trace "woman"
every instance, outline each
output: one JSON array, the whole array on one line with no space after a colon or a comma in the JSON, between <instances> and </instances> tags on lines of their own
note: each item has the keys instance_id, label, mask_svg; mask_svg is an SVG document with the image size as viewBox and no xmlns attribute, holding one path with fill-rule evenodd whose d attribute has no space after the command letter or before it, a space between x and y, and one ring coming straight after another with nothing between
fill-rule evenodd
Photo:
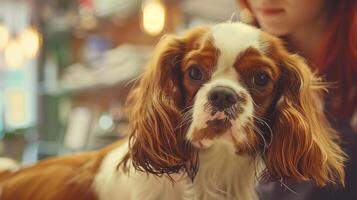
<instances>
[{"instance_id":1,"label":"woman","mask_svg":"<svg viewBox=\"0 0 357 200\"><path fill-rule=\"evenodd\" d=\"M312 183L301 183L290 180L279 181L261 184L259 188L260 196L262 200L285 199L289 200L300 199L334 199L342 200L357 199L357 121L357 108L356 110L357 99L357 7L356 0L236 0L241 11L241 20L251 23L274 35L281 37L285 41L287 46L292 52L297 53L305 57L310 66L314 69L329 82L336 83L326 98L326 112L330 117L331 121L341 134L342 144L350 159L346 164L346 177L345 188L337 186L330 186L323 188L318 188Z\"/></svg>"}]
</instances>

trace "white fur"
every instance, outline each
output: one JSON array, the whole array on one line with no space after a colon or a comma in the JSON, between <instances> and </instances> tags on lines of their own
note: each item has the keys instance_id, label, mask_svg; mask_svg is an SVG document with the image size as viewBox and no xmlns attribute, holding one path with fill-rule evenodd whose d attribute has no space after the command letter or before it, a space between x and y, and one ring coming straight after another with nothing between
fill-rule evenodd
<instances>
[{"instance_id":1,"label":"white fur","mask_svg":"<svg viewBox=\"0 0 357 200\"><path fill-rule=\"evenodd\" d=\"M257 199L255 189L256 182L256 177L260 168L259 163L253 163L256 161L248 156L240 156L235 154L230 147L225 144L217 142L211 147L200 152L200 167L197 175L194 181L192 188L193 200L211 200L215 199L236 200L252 200Z\"/></svg>"},{"instance_id":2,"label":"white fur","mask_svg":"<svg viewBox=\"0 0 357 200\"><path fill-rule=\"evenodd\" d=\"M224 23L215 25L211 29L211 34L213 38L214 46L220 50L220 57L218 61L217 66L222 66L221 69L224 70L228 68L232 67L238 55L245 51L248 47L253 47L258 50L264 51L265 47L261 40L261 34L260 30L248 25L241 23Z\"/></svg>"},{"instance_id":3,"label":"white fur","mask_svg":"<svg viewBox=\"0 0 357 200\"><path fill-rule=\"evenodd\" d=\"M218 142L208 149L200 151L200 167L197 175L193 183L187 178L179 181L173 184L165 177L158 177L140 172L136 171L131 167L129 172L123 172L121 169L117 170L117 165L124 154L128 149L127 144L113 150L106 155L94 180L94 188L97 193L100 200L117 200L119 199L132 200L212 200L223 199L228 200L232 199L252 200L256 199L255 188L256 180L256 176L261 168L259 163L254 163L253 159L247 156L239 156L235 154L229 146Z\"/></svg>"},{"instance_id":4,"label":"white fur","mask_svg":"<svg viewBox=\"0 0 357 200\"><path fill-rule=\"evenodd\" d=\"M197 146L203 148L200 152L200 167L192 188L193 199L197 200L206 199L239 199L248 200L257 199L255 191L255 175L259 174L260 168L254 166L259 163L255 163L247 154L246 156L236 155L233 140L237 141L243 145L247 137L243 129L250 119L254 114L253 100L244 86L239 81L239 75L234 67L237 57L248 48L252 47L264 53L265 45L260 42L260 31L250 26L238 23L230 23L226 24L219 24L212 27L209 33L212 37L213 44L220 52L215 69L209 81L200 88L195 97L192 116L192 122L189 128L186 138L191 141L194 137L195 129L207 128L207 120L217 116L211 116L210 111L205 110L205 106L208 102L208 94L213 87L222 86L233 89L238 94L245 93L247 97L247 102L242 113L232 122L232 127L224 134L218 138L212 139L205 139L193 143Z\"/></svg>"},{"instance_id":5,"label":"white fur","mask_svg":"<svg viewBox=\"0 0 357 200\"><path fill-rule=\"evenodd\" d=\"M94 187L98 195L100 200L116 200L120 199L131 200L165 200L169 199L176 200L182 200L184 192L185 180L180 181L175 184L171 183L168 178L164 177L159 178L153 175L148 175L144 173L136 171L131 166L129 172L125 172L121 169L117 169L118 164L124 155L128 150L128 145L126 144L113 150L105 157L102 163L94 182Z\"/></svg>"},{"instance_id":6,"label":"white fur","mask_svg":"<svg viewBox=\"0 0 357 200\"><path fill-rule=\"evenodd\" d=\"M262 46L260 42L260 31L247 25L238 23L220 24L212 27L209 33L213 39L214 46L219 49L220 53L214 72L210 81L200 88L195 98L192 116L193 120L187 134L187 139L192 140L194 127L205 128L207 120L211 117L203 106L207 103L207 94L213 87L220 86L224 86L232 88L238 94L242 92L246 93L248 97L248 104L245 106L244 111L232 124L232 128L225 136L215 140L202 140L203 145L208 149L201 149L199 155L199 170L192 184L188 179L177 182L174 186L165 176L160 178L140 172L135 171L132 166L128 174L120 170L116 170L117 165L124 154L128 149L127 145L114 150L107 155L103 162L99 172L95 179L94 186L101 200L115 200L119 199L132 200L170 199L211 200L223 199L228 200L253 200L257 199L255 191L256 178L259 174L261 169L260 159L255 160L247 155L236 155L235 148L232 142L227 142L227 138L233 137L239 142L244 142L246 137L243 128L250 118L254 113L253 102L248 92L239 82L239 75L233 67L236 57L249 47L254 47L259 50L264 51L264 45ZM218 113L216 117L222 117Z\"/></svg>"},{"instance_id":7,"label":"white fur","mask_svg":"<svg viewBox=\"0 0 357 200\"><path fill-rule=\"evenodd\" d=\"M192 123L188 130L187 137L188 140L192 140L195 128L199 129L206 128L206 123L210 116L210 112L204 111L204 106L207 102L207 95L211 89L217 86L223 86L231 88L238 94L241 92L249 94L247 90L238 82L239 76L234 67L235 62L238 56L248 48L253 47L261 51L265 50L260 41L260 31L253 27L239 23L225 23L223 24L219 24L212 27L209 33L212 37L213 44L220 52L214 72L209 82L199 89L196 95L193 110ZM244 112L232 123L233 127L232 127L231 136L240 141L244 140L246 138L242 129L253 115L254 112L253 107L253 101L250 97L250 95L248 95L247 104L244 108ZM212 142L205 140L204 143L210 145L214 144ZM223 137L222 139L229 139L229 137Z\"/></svg>"},{"instance_id":8,"label":"white fur","mask_svg":"<svg viewBox=\"0 0 357 200\"><path fill-rule=\"evenodd\" d=\"M191 126L190 126L186 137L188 140L192 140L195 128L202 129L207 127L206 121L210 118L210 112L206 111L204 106L207 102L207 95L211 89L217 86L225 86L230 88L234 90L238 94L241 92L248 94L247 90L237 82L237 77L235 81L234 78L229 79L229 78L223 79L226 74L228 78L230 75L233 77L238 75L235 71L227 71L227 73L221 73L218 79L213 78L198 91L196 95L194 104L193 109ZM248 121L253 114L254 110L253 109L253 104L252 100L249 95L247 95L248 99L247 100L247 104L244 108L244 112L232 123L233 127L232 128L237 131L231 133L239 141L241 140L238 138L245 138L244 133L240 131ZM220 71L218 66L217 71ZM217 73L215 71L214 75ZM208 141L204 142L207 143ZM209 143L212 144L212 142Z\"/></svg>"}]
</instances>

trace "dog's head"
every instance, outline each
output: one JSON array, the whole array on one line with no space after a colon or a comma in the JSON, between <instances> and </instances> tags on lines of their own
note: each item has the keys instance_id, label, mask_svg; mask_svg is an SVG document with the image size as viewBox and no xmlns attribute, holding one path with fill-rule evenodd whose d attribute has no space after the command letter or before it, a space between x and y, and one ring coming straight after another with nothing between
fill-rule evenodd
<instances>
[{"instance_id":1,"label":"dog's head","mask_svg":"<svg viewBox=\"0 0 357 200\"><path fill-rule=\"evenodd\" d=\"M321 83L299 56L288 54L280 40L257 29L240 23L227 23L205 28L196 28L182 37L166 36L160 41L152 58L136 89L133 90L128 100L130 120L130 139L129 152L123 162L126 163L130 158L135 168L158 175L174 173L184 168L192 177L197 168L197 152L221 142L237 154L247 154L253 156L260 152L265 160L268 171L275 177L290 177L300 180L314 179L320 186L330 182L343 182L344 176L343 164L344 154L336 142L336 135L324 116L321 94L325 89L325 85Z\"/></svg>"}]
</instances>

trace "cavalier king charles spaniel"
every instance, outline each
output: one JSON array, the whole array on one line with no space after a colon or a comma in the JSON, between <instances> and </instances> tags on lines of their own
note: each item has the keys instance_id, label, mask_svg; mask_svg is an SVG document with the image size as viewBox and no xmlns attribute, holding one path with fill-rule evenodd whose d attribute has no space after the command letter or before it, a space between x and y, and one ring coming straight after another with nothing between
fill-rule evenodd
<instances>
[{"instance_id":1,"label":"cavalier king charles spaniel","mask_svg":"<svg viewBox=\"0 0 357 200\"><path fill-rule=\"evenodd\" d=\"M290 178L300 181L312 180L319 186L344 183L344 163L346 156L339 146L337 133L331 127L323 112L322 94L326 91L327 84L321 81L309 68L302 58L288 53L279 39L251 26L240 23L223 23L207 27L196 28L182 36L168 35L162 38L157 46L152 58L140 80L128 97L128 111L130 123L128 140L116 143L100 151L42 161L37 164L14 171L3 171L0 175L1 200L24 200L30 199L53 200L75 199L98 200L134 200L181 199L210 200L215 199L235 199L252 200L257 199L255 188L258 179L262 177L278 180Z\"/></svg>"}]
</instances>

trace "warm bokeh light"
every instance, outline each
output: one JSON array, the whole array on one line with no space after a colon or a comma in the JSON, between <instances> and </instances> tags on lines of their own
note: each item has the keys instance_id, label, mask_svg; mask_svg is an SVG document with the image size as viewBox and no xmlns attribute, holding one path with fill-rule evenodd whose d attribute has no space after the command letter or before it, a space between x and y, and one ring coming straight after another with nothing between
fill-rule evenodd
<instances>
[{"instance_id":1,"label":"warm bokeh light","mask_svg":"<svg viewBox=\"0 0 357 200\"><path fill-rule=\"evenodd\" d=\"M158 0L146 0L143 4L143 25L145 32L146 32L151 35L155 35L159 34L163 30L165 23L165 17L166 13L165 8L162 2Z\"/></svg>"},{"instance_id":2,"label":"warm bokeh light","mask_svg":"<svg viewBox=\"0 0 357 200\"><path fill-rule=\"evenodd\" d=\"M9 68L14 68L21 67L21 66L24 62L24 56L21 45L20 44L17 40L13 39L10 39L5 47L4 51L5 63Z\"/></svg>"},{"instance_id":3,"label":"warm bokeh light","mask_svg":"<svg viewBox=\"0 0 357 200\"><path fill-rule=\"evenodd\" d=\"M14 127L25 123L27 118L28 114L26 110L26 99L25 92L23 89L17 88L10 88L5 91L5 97L6 115L5 117L7 121L8 126Z\"/></svg>"},{"instance_id":4,"label":"warm bokeh light","mask_svg":"<svg viewBox=\"0 0 357 200\"><path fill-rule=\"evenodd\" d=\"M7 27L5 25L1 24L0 25L0 51L1 51L5 48L6 44L9 39L9 31Z\"/></svg>"},{"instance_id":5,"label":"warm bokeh light","mask_svg":"<svg viewBox=\"0 0 357 200\"><path fill-rule=\"evenodd\" d=\"M36 29L32 28L26 28L19 36L19 41L24 54L27 58L34 58L37 54L39 50L41 42L41 38L40 34Z\"/></svg>"}]
</instances>

